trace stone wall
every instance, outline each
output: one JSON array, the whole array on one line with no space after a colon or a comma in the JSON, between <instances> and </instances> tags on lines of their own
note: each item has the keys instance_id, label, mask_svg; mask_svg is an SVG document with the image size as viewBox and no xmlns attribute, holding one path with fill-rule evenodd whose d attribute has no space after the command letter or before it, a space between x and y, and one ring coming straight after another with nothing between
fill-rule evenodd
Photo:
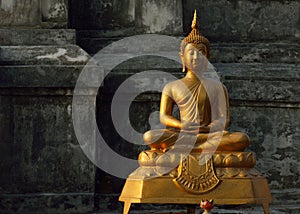
<instances>
[{"instance_id":1,"label":"stone wall","mask_svg":"<svg viewBox=\"0 0 300 214\"><path fill-rule=\"evenodd\" d=\"M300 37L300 21L299 12L300 8L299 1L293 0L284 1L280 0L255 1L249 0L226 0L206 1L186 0L184 4L184 31L188 33L192 17L192 13L196 8L199 12L199 15L203 32L212 42L256 42L260 41L267 42L290 41L299 41Z\"/></svg>"},{"instance_id":2,"label":"stone wall","mask_svg":"<svg viewBox=\"0 0 300 214\"><path fill-rule=\"evenodd\" d=\"M0 0L0 27L27 27L35 28L39 27L48 28L59 28L67 26L68 18L68 0L25 0L21 1L13 0Z\"/></svg>"},{"instance_id":3,"label":"stone wall","mask_svg":"<svg viewBox=\"0 0 300 214\"><path fill-rule=\"evenodd\" d=\"M299 43L300 39L300 23L299 12L300 8L299 1L295 0L282 1L282 0L259 1L245 0L227 0L205 1L188 0L184 1L175 1L171 0L162 2L158 0L144 1L102 1L91 0L87 1L74 1L73 6L75 8L71 19L75 21L70 25L74 28L78 29L78 44L91 54L95 53L108 44L123 37L144 33L154 33L170 35L181 35L189 32L194 10L197 9L203 35L207 36L212 43L247 43L252 42ZM150 10L158 11L159 16L155 16L156 12L150 12L154 16L147 16ZM82 10L78 8L85 8L86 10ZM149 20L147 17L153 17ZM165 17L171 17L169 20ZM82 11L90 11L88 13Z\"/></svg>"},{"instance_id":4,"label":"stone wall","mask_svg":"<svg viewBox=\"0 0 300 214\"><path fill-rule=\"evenodd\" d=\"M54 192L65 192L87 191L93 189L93 175L94 167L86 158L77 142L74 132L71 118L72 90L83 66L90 57L83 50L74 45L59 45L52 43L52 46L2 46L1 51L0 72L1 70L0 85L1 89L0 93L1 147L1 172L0 180L2 193ZM60 55L54 56L60 50L64 50Z\"/></svg>"},{"instance_id":5,"label":"stone wall","mask_svg":"<svg viewBox=\"0 0 300 214\"><path fill-rule=\"evenodd\" d=\"M45 0L16 1L12 0L0 0L0 122L0 160L0 213L31 213L35 211L39 213L57 212L57 210L68 212L84 212L92 210L95 173L95 167L84 154L76 139L71 118L72 92L78 76L90 57L87 53L75 44L75 30L66 29L68 22L68 1L64 0L49 1Z\"/></svg>"},{"instance_id":6,"label":"stone wall","mask_svg":"<svg viewBox=\"0 0 300 214\"><path fill-rule=\"evenodd\" d=\"M120 210L120 205L117 201L117 196L122 188L124 181L97 170L81 151L73 130L71 105L74 86L80 72L89 59L88 53L93 54L108 44L128 36L145 33L155 33L182 36L188 32L194 8L198 9L203 34L212 41L211 61L217 69L229 92L231 107L231 119L230 130L247 132L251 139L250 149L257 154L257 168L267 177L273 193L275 204L281 204L287 201L293 205L299 204L300 173L300 161L298 153L300 148L299 121L300 98L298 94L299 88L299 52L300 2L275 0L271 1L234 0L201 1L189 0L185 1L173 0L164 1L152 0L143 1L133 0L118 1L112 0L64 1L33 0L20 2L13 0L0 0L0 140L0 209L12 213L36 210L41 211L85 212L93 208L93 192L102 194L96 195L95 207L105 210ZM129 76L144 70L157 69L171 73L178 77L182 76L181 67L178 63L159 57L144 57L131 60L121 64L106 78L104 87L100 89L96 105L99 128L111 148L122 155L132 158L137 158L138 153L148 147L133 145L121 138L116 131L110 117L110 102L116 89ZM159 93L150 92L141 95L134 100L130 108L130 119L135 129L142 133L150 128L149 115L159 109ZM75 29L77 34L77 42L83 49L75 45L75 30L63 29L68 25Z\"/></svg>"},{"instance_id":7,"label":"stone wall","mask_svg":"<svg viewBox=\"0 0 300 214\"><path fill-rule=\"evenodd\" d=\"M75 136L72 120L72 92L78 76L90 56L66 38L74 38L74 31L57 31L65 35L55 41L52 39L43 41L43 44L32 46L1 46L0 61L0 119L1 123L0 134L0 155L1 159L0 166L0 208L2 213L19 213L36 211L46 213L50 210L62 210L66 212L84 212L92 209L95 173L95 167L84 154ZM45 33L49 35L52 30L43 30L38 33L46 37ZM14 34L18 34L17 30Z\"/></svg>"},{"instance_id":8,"label":"stone wall","mask_svg":"<svg viewBox=\"0 0 300 214\"><path fill-rule=\"evenodd\" d=\"M149 33L178 34L181 34L182 30L182 2L178 0L168 0L164 1L150 0L139 1L135 0L126 0L122 1L110 0L100 0L102 1L90 0L86 1L82 0L73 0L71 3L72 12L71 21L71 27L78 29L95 30L116 30L120 33L122 32L126 34Z\"/></svg>"}]
</instances>

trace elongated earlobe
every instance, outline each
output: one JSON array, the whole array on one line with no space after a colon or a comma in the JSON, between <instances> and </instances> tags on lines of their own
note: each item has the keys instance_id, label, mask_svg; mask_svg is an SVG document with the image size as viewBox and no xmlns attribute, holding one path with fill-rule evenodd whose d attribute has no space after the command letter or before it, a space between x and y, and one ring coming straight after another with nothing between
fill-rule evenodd
<instances>
[{"instance_id":1,"label":"elongated earlobe","mask_svg":"<svg viewBox=\"0 0 300 214\"><path fill-rule=\"evenodd\" d=\"M185 66L183 64L182 72L185 72Z\"/></svg>"}]
</instances>

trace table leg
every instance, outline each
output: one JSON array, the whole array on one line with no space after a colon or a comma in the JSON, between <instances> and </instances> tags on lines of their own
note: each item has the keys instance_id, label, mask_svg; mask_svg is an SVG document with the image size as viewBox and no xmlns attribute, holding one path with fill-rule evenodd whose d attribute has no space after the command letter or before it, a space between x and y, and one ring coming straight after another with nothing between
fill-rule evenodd
<instances>
[{"instance_id":1,"label":"table leg","mask_svg":"<svg viewBox=\"0 0 300 214\"><path fill-rule=\"evenodd\" d=\"M130 202L126 202L125 200L124 205L123 214L128 214L130 209L131 203Z\"/></svg>"},{"instance_id":2,"label":"table leg","mask_svg":"<svg viewBox=\"0 0 300 214\"><path fill-rule=\"evenodd\" d=\"M265 214L270 214L269 205L268 203L263 203L262 206Z\"/></svg>"}]
</instances>

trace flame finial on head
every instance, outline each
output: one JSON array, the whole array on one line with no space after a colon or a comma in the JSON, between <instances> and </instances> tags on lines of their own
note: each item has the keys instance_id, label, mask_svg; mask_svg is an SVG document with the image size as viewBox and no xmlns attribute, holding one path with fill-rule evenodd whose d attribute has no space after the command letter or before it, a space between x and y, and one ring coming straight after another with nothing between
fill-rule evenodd
<instances>
[{"instance_id":1,"label":"flame finial on head","mask_svg":"<svg viewBox=\"0 0 300 214\"><path fill-rule=\"evenodd\" d=\"M195 10L193 19L191 27L192 29L196 29L199 28L199 23L197 17L197 11Z\"/></svg>"},{"instance_id":2,"label":"flame finial on head","mask_svg":"<svg viewBox=\"0 0 300 214\"><path fill-rule=\"evenodd\" d=\"M195 9L194 16L191 27L192 27L192 30L189 35L185 38L184 37L183 43L189 43L191 44L199 50L201 49L201 45L204 45L206 49L207 58L209 59L210 55L210 43L208 39L203 36L202 35L199 29L200 24L199 23L196 10Z\"/></svg>"}]
</instances>

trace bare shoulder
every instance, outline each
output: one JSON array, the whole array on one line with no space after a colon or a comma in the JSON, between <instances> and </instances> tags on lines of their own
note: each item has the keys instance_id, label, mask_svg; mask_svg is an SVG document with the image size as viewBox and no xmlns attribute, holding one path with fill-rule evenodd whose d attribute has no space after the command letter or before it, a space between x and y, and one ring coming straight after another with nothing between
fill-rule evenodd
<instances>
[{"instance_id":1,"label":"bare shoulder","mask_svg":"<svg viewBox=\"0 0 300 214\"><path fill-rule=\"evenodd\" d=\"M182 83L181 79L177 79L179 80L172 81L168 83L164 86L163 91L164 94L169 96L172 97L173 97L174 90L178 89Z\"/></svg>"},{"instance_id":2,"label":"bare shoulder","mask_svg":"<svg viewBox=\"0 0 300 214\"><path fill-rule=\"evenodd\" d=\"M170 91L175 88L179 86L181 83L182 85L182 83L181 79L177 79L179 80L172 81L166 84L164 87L163 91Z\"/></svg>"}]
</instances>

